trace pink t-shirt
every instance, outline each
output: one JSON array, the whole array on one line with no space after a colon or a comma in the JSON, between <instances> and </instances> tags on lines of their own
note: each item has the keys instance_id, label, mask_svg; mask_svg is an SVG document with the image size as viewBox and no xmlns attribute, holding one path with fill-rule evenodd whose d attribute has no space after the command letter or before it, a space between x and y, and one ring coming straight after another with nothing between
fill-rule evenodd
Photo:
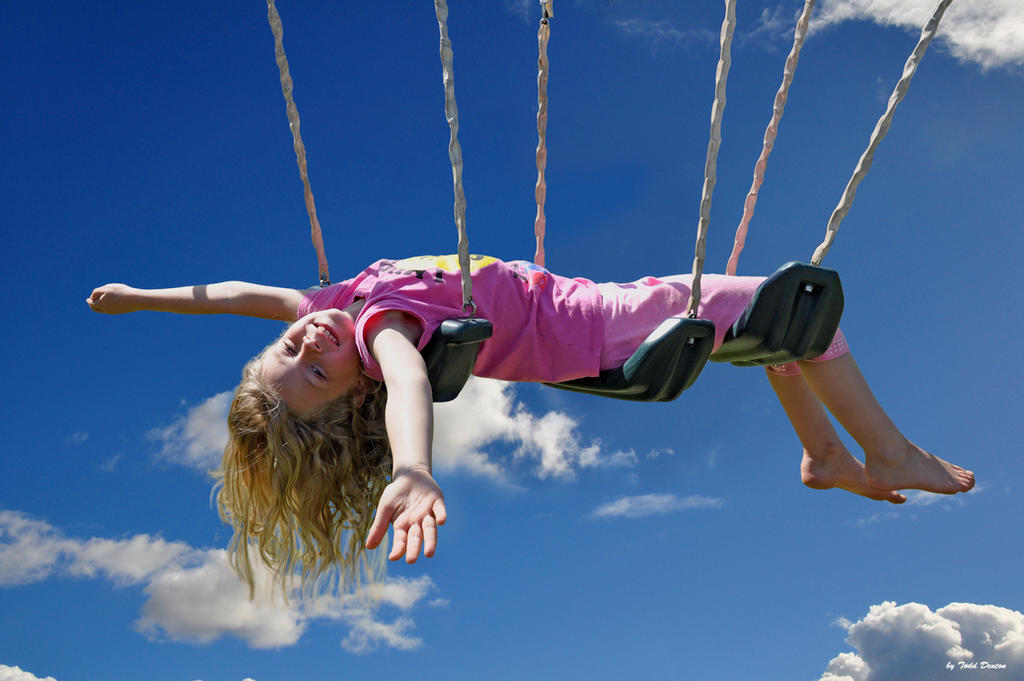
<instances>
[{"instance_id":1,"label":"pink t-shirt","mask_svg":"<svg viewBox=\"0 0 1024 681\"><path fill-rule=\"evenodd\" d=\"M601 295L596 284L584 278L571 279L558 276L524 261L505 262L491 257L474 255L470 264L476 315L493 323L494 335L482 344L473 372L477 376L514 381L561 381L599 374L604 328ZM365 333L367 322L380 313L397 309L412 315L422 323L423 331L416 348L421 350L444 319L464 317L459 269L456 256L419 256L404 260L379 260L352 279L307 293L298 309L299 317L319 309L344 309L360 298L366 302L356 319L356 342L366 373L377 380L383 380L380 367L367 347Z\"/></svg>"}]
</instances>

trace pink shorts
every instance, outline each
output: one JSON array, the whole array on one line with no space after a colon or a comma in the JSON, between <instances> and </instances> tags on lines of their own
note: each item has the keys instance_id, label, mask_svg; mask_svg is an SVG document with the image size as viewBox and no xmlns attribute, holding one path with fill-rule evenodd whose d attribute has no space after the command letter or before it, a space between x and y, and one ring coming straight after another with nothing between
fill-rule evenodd
<instances>
[{"instance_id":1,"label":"pink shorts","mask_svg":"<svg viewBox=\"0 0 1024 681\"><path fill-rule=\"evenodd\" d=\"M838 329L831 343L824 353L814 358L812 358L802 361L817 362L822 362L837 358L849 352L849 348L845 338L841 330ZM766 371L777 375L786 376L796 376L802 373L797 362L792 362L786 364L772 365L766 366Z\"/></svg>"},{"instance_id":2,"label":"pink shorts","mask_svg":"<svg viewBox=\"0 0 1024 681\"><path fill-rule=\"evenodd\" d=\"M668 317L685 314L690 292L690 275L674 275L663 277L648 277L629 283L602 283L597 285L601 293L604 324L604 340L601 355L601 370L621 366L654 328ZM698 312L699 317L714 322L716 330L714 348L720 347L727 331L740 316L764 278L707 274L702 277L702 297ZM841 330L837 332L826 352L810 361L826 361L850 352ZM767 371L780 375L797 375L801 373L797 363L768 366Z\"/></svg>"}]
</instances>

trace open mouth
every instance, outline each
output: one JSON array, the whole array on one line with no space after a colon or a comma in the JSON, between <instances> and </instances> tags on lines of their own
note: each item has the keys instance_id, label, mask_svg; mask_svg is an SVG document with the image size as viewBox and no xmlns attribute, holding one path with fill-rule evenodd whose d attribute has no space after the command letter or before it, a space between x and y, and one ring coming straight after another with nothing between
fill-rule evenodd
<instances>
[{"instance_id":1,"label":"open mouth","mask_svg":"<svg viewBox=\"0 0 1024 681\"><path fill-rule=\"evenodd\" d=\"M321 330L334 345L338 346L340 343L338 338L331 328L325 325L321 324L317 324L316 327Z\"/></svg>"}]
</instances>

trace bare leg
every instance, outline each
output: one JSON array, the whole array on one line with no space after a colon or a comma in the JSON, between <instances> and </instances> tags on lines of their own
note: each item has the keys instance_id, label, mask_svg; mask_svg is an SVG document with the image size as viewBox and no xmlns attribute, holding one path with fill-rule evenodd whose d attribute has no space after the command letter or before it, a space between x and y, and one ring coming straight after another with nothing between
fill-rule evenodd
<instances>
[{"instance_id":1,"label":"bare leg","mask_svg":"<svg viewBox=\"0 0 1024 681\"><path fill-rule=\"evenodd\" d=\"M873 395L851 354L846 354L826 362L800 362L807 383L817 396L865 451L866 476L870 485L880 490L892 490L913 488L938 493L951 494L970 490L974 485L973 473L930 454L905 438L881 407Z\"/></svg>"},{"instance_id":2,"label":"bare leg","mask_svg":"<svg viewBox=\"0 0 1024 681\"><path fill-rule=\"evenodd\" d=\"M839 438L821 403L801 376L784 376L767 372L768 379L787 415L803 446L803 458L801 464L801 477L804 484L814 489L839 488L868 498L898 503L906 502L906 497L896 492L873 488L868 482L863 465L851 455Z\"/></svg>"}]
</instances>

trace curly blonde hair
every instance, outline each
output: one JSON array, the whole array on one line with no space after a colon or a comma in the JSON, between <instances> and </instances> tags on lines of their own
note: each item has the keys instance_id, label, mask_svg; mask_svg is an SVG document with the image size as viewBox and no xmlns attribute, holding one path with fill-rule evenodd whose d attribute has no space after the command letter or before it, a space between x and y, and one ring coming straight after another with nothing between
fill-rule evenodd
<instances>
[{"instance_id":1,"label":"curly blonde hair","mask_svg":"<svg viewBox=\"0 0 1024 681\"><path fill-rule=\"evenodd\" d=\"M381 551L371 559L364 547L375 507L391 472L391 454L384 423L386 388L377 383L358 408L347 395L325 405L304 419L292 414L272 387L262 379L262 354L247 362L228 416L229 440L218 476L217 503L221 517L233 527L234 534L229 547L230 562L254 595L255 583L250 549L271 569L286 592L286 579L300 572L303 593L314 594L357 585L362 578L372 580L380 576L384 563Z\"/></svg>"}]
</instances>

